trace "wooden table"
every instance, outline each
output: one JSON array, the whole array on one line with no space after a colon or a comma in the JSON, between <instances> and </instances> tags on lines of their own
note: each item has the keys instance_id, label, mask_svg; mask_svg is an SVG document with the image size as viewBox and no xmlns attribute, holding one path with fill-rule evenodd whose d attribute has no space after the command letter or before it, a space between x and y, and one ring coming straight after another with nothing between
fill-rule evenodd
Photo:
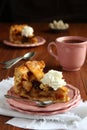
<instances>
[{"instance_id":1,"label":"wooden table","mask_svg":"<svg viewBox=\"0 0 87 130\"><path fill-rule=\"evenodd\" d=\"M71 84L78 88L80 88L79 89L81 93L81 97L82 95L83 100L87 100L87 57L83 66L80 71L72 72L64 71L61 68L56 60L51 56L50 55L47 50L47 46L49 43L50 42L54 40L58 37L61 36L65 36L70 35L77 36L75 35L87 37L87 24L85 23L81 24L83 23L70 24L70 28L66 31L59 32L55 33L50 31L48 25L48 23L31 23L33 24L28 24L30 25L34 28L35 32L35 35L38 35L44 37L46 39L46 43L43 45L36 47L24 48L20 48L8 46L4 45L3 42L4 39L8 39L9 37L9 28L11 24L0 24L0 61L4 61L7 60L23 55L27 52L31 51L35 51L36 53L35 57L32 58L35 60L44 60L46 64L46 70L53 69L59 70L63 71L63 73L65 79L67 83ZM22 61L12 67L11 69L5 70L7 69L2 69L2 65L0 65L0 81L9 77L12 77L14 74L14 68L18 66L24 62L25 61ZM0 129L3 130L21 130L21 128L14 127L9 125L8 125L4 123L12 117L0 116Z\"/></svg>"}]
</instances>

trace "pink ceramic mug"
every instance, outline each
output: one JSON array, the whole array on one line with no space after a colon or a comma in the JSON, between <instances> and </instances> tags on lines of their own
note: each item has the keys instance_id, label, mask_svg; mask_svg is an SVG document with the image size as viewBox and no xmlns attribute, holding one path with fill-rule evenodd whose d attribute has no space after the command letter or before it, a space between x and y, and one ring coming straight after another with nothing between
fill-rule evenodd
<instances>
[{"instance_id":1,"label":"pink ceramic mug","mask_svg":"<svg viewBox=\"0 0 87 130\"><path fill-rule=\"evenodd\" d=\"M87 38L82 37L78 36L63 36L65 37L60 37L55 40L55 42L52 42L48 44L48 50L51 55L56 58L57 62L58 60L61 66L62 66L64 70L71 71L75 71L80 70L81 67L84 63L86 57L87 45ZM54 54L53 47L57 48L56 49L57 55L55 52Z\"/></svg>"}]
</instances>

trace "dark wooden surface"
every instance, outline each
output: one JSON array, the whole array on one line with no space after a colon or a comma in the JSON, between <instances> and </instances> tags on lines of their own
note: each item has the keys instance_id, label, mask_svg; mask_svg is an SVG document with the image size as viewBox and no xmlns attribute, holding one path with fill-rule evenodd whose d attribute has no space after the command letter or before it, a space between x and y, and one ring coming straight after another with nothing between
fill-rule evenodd
<instances>
[{"instance_id":1,"label":"dark wooden surface","mask_svg":"<svg viewBox=\"0 0 87 130\"><path fill-rule=\"evenodd\" d=\"M80 71L73 72L63 71L61 67L60 67L58 62L51 56L49 54L47 50L47 44L48 46L49 42L54 41L57 37L61 36L65 36L70 35L77 36L75 35L87 37L87 25L86 23L80 24L82 23L77 24L79 23L74 24L70 24L70 28L66 31L65 31L54 33L49 30L48 23L34 23L30 24L34 29L35 31L35 35L38 35L44 37L46 39L46 43L43 45L37 47L25 48L20 48L7 46L3 44L3 40L5 39L9 39L9 28L11 24L0 24L0 61L3 61L11 59L22 55L26 53L27 52L31 51L35 51L36 53L35 58L34 56L32 60L44 60L46 64L46 70L52 69L61 70L63 73L65 79L67 83L71 84L78 88L80 88L79 89L81 93L81 97L82 95L83 100L87 100L87 57L86 60ZM0 65L0 81L9 77L12 77L14 74L14 69L17 65L18 66L24 62L25 61L21 61L10 69L7 70L3 69L2 70L2 65ZM8 120L12 118L11 117L1 116L0 114L0 129L3 130L21 130L21 128L14 127L6 124L4 123Z\"/></svg>"}]
</instances>

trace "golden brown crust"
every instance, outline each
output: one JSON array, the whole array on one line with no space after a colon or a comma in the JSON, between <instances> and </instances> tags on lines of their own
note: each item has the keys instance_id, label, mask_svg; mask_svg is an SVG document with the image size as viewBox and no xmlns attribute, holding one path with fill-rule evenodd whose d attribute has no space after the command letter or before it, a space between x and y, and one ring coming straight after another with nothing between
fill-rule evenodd
<instances>
[{"instance_id":1,"label":"golden brown crust","mask_svg":"<svg viewBox=\"0 0 87 130\"><path fill-rule=\"evenodd\" d=\"M24 87L26 91L29 91L31 89L32 83L31 82L35 80L36 82L36 80L40 80L43 76L44 74L43 70L45 66L45 65L44 61L29 61L24 64L16 68L15 67L14 78L14 89L16 93L20 93L20 89L23 88L24 90Z\"/></svg>"},{"instance_id":2,"label":"golden brown crust","mask_svg":"<svg viewBox=\"0 0 87 130\"><path fill-rule=\"evenodd\" d=\"M14 89L16 93L20 92L21 86L21 81L24 80L28 80L28 74L27 76L28 71L29 71L27 67L23 65L22 65L17 68L15 68L14 77Z\"/></svg>"},{"instance_id":3,"label":"golden brown crust","mask_svg":"<svg viewBox=\"0 0 87 130\"><path fill-rule=\"evenodd\" d=\"M45 66L45 65L44 61L40 61L36 62L38 61L35 61L31 62L33 61L29 61L25 63L28 68L34 75L38 80L39 82L40 80L44 75L43 69Z\"/></svg>"}]
</instances>

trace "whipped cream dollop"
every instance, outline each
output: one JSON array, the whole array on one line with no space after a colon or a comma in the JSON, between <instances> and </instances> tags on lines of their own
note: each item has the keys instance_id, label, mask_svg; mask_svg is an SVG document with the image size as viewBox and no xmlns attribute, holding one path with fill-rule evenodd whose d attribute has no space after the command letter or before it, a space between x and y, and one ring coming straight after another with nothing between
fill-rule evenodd
<instances>
[{"instance_id":1,"label":"whipped cream dollop","mask_svg":"<svg viewBox=\"0 0 87 130\"><path fill-rule=\"evenodd\" d=\"M41 81L44 85L48 85L50 87L54 89L52 90L56 90L61 87L66 85L66 83L64 79L63 78L62 72L54 70L51 70L47 72L41 80Z\"/></svg>"},{"instance_id":2,"label":"whipped cream dollop","mask_svg":"<svg viewBox=\"0 0 87 130\"><path fill-rule=\"evenodd\" d=\"M24 28L22 30L21 35L27 37L31 37L35 34L32 33L34 33L34 29L30 26L24 26Z\"/></svg>"}]
</instances>

